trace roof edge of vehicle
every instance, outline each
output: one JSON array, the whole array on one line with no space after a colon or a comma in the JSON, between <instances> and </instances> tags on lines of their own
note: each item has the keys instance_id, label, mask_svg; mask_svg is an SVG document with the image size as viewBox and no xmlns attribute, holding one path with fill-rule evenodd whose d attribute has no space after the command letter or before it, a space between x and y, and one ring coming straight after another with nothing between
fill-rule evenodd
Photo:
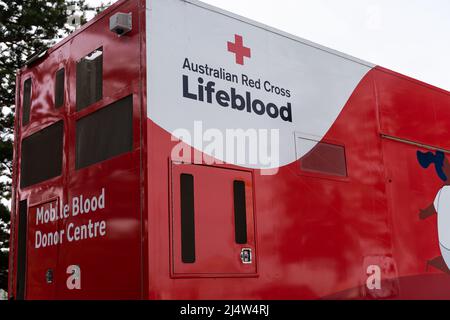
<instances>
[{"instance_id":1,"label":"roof edge of vehicle","mask_svg":"<svg viewBox=\"0 0 450 320\"><path fill-rule=\"evenodd\" d=\"M401 77L407 80L429 88L434 89L450 96L450 92L444 89L417 79L413 78L392 70L379 66L375 64L355 57L327 47L297 36L267 25L217 7L212 5L207 4L198 0L178 0L210 11L237 20L278 35L303 44L329 53L365 66L369 68L376 68L383 72L389 73L393 75ZM75 31L51 47L34 55L30 60L36 56L40 56L35 61L56 50L76 36L90 27L98 21L104 18L110 13L130 0L120 0L115 3L97 15L92 19ZM30 68L26 65L17 72L21 73Z\"/></svg>"}]
</instances>

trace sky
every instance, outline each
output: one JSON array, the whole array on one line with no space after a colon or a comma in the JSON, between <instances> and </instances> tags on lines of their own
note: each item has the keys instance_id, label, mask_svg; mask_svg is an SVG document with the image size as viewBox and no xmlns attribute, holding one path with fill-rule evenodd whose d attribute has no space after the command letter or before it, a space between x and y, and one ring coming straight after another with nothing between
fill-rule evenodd
<instances>
[{"instance_id":1,"label":"sky","mask_svg":"<svg viewBox=\"0 0 450 320\"><path fill-rule=\"evenodd\" d=\"M308 0L202 0L207 3L314 42L401 73L450 91L450 1L446 0ZM102 0L88 0L91 4L98 5Z\"/></svg>"}]
</instances>

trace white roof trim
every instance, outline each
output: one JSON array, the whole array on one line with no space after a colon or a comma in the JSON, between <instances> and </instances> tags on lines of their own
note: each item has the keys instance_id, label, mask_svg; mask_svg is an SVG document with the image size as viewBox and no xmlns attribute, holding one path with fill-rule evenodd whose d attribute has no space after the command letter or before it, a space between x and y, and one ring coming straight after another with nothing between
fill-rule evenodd
<instances>
[{"instance_id":1,"label":"white roof trim","mask_svg":"<svg viewBox=\"0 0 450 320\"><path fill-rule=\"evenodd\" d=\"M262 29L279 35L287 38L315 48L319 50L325 51L329 53L352 61L366 66L372 68L376 66L376 64L371 63L344 53L332 49L302 38L296 36L280 30L269 26L244 17L219 8L202 2L197 0L178 0L204 9L235 19Z\"/></svg>"}]
</instances>

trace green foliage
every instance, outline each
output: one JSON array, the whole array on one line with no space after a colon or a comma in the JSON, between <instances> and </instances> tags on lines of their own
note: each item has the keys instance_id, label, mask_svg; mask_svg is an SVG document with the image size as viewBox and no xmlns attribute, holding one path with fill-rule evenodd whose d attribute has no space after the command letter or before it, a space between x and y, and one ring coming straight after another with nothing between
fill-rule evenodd
<instances>
[{"instance_id":1,"label":"green foliage","mask_svg":"<svg viewBox=\"0 0 450 320\"><path fill-rule=\"evenodd\" d=\"M90 7L85 0L75 0L71 1L57 0L48 1L38 0L0 0L0 139L0 269L0 289L7 290L7 277L10 217L9 209L5 205L11 198L12 159L13 155L13 132L15 92L15 72L22 67L27 59L34 54L52 45L58 40L74 30L73 21L83 24L86 20L86 12L100 12L104 7L96 8Z\"/></svg>"}]
</instances>

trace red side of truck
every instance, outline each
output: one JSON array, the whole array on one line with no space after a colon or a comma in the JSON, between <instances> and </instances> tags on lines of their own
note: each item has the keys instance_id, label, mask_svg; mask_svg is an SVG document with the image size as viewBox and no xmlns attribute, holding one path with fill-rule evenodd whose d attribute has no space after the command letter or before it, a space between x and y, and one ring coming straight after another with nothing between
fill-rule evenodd
<instances>
[{"instance_id":1,"label":"red side of truck","mask_svg":"<svg viewBox=\"0 0 450 320\"><path fill-rule=\"evenodd\" d=\"M171 160L171 152L177 143L168 132L147 117L146 70L153 67L146 62L145 0L118 1L83 27L50 49L42 59L18 71L17 84L9 290L9 297L31 299L362 299L370 298L419 299L450 298L450 272L440 256L436 214L421 220L419 213L432 203L443 183L431 168L423 169L417 161L416 153L441 150L447 157L450 147L450 93L380 67L374 67L361 80L321 142L345 147L346 176L302 170L301 159L281 167L276 175L262 175L260 171L229 164L181 163ZM75 158L78 121L131 96L132 145L127 151L79 169ZM57 123L63 126L62 168L60 175L25 187L21 186L22 141ZM98 48L102 48L102 98L80 110L76 109L76 84L77 62ZM195 209L195 262L185 263L182 256L181 178L184 174L193 177ZM235 221L232 214L235 195L232 186L235 181L241 181L245 187L246 243L235 242ZM109 17L118 12L132 12L134 29L121 38L109 31ZM74 205L73 199L103 199L106 208L64 217L64 205ZM36 249L38 228L41 234L53 234L59 230L69 233L61 244L42 247ZM64 67L65 73L63 106L55 109L55 73ZM28 78L32 82L29 122L23 125L23 87ZM373 265L380 266L382 289L370 289L367 283ZM68 288L69 266L80 266L81 288ZM56 208L61 216L56 221L37 223L38 211ZM252 251L252 263L243 263L240 254L244 248ZM83 238L83 232L96 229L97 234ZM101 235L101 221L107 221L106 234ZM25 236L25 248L19 241Z\"/></svg>"}]
</instances>

